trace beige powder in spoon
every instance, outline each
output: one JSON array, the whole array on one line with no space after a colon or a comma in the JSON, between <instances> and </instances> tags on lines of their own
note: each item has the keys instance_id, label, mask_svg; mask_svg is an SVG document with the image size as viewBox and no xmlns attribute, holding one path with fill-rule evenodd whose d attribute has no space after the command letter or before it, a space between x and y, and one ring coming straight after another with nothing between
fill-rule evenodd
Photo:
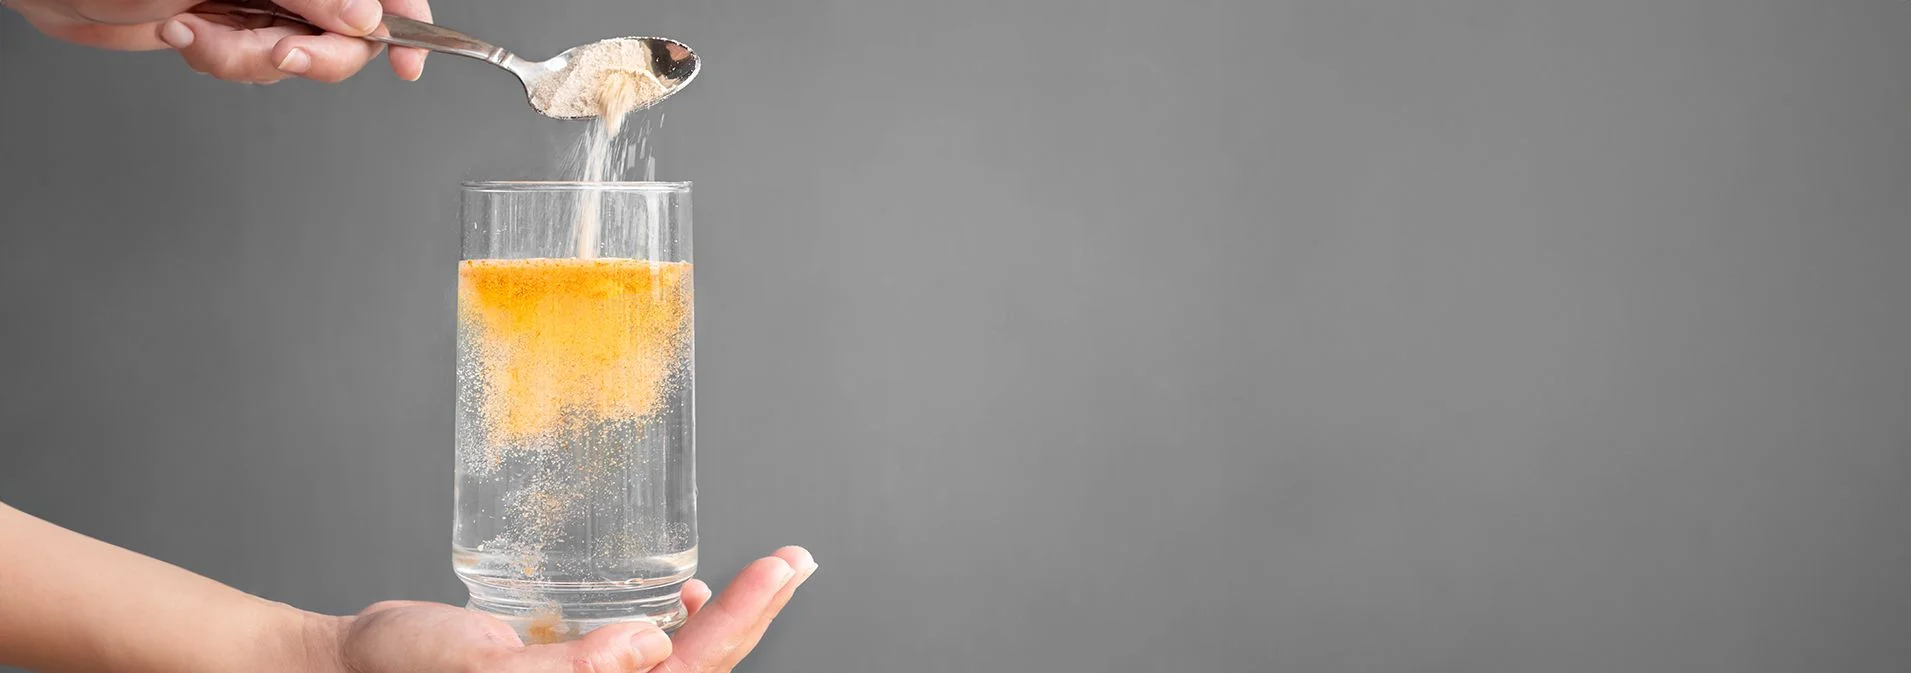
<instances>
[{"instance_id":1,"label":"beige powder in spoon","mask_svg":"<svg viewBox=\"0 0 1911 673\"><path fill-rule=\"evenodd\" d=\"M642 39L624 38L593 43L573 51L565 68L536 82L531 94L532 104L545 114L562 117L610 116L616 112L615 107L624 107L624 112L647 105L664 94L666 88L651 70L651 55L647 45ZM614 94L617 100L606 100L606 94ZM607 80L616 80L607 88Z\"/></svg>"}]
</instances>

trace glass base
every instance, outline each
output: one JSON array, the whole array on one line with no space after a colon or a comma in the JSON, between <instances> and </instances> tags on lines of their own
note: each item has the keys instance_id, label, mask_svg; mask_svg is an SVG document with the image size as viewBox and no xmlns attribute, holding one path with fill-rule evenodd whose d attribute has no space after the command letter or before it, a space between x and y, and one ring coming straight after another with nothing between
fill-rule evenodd
<instances>
[{"instance_id":1,"label":"glass base","mask_svg":"<svg viewBox=\"0 0 1911 673\"><path fill-rule=\"evenodd\" d=\"M600 627L627 622L648 621L667 631L675 631L687 618L687 611L681 600L681 584L632 590L578 592L569 596L556 596L548 592L526 594L493 588L482 593L474 590L466 608L492 616L511 626L526 644L545 644L578 639Z\"/></svg>"}]
</instances>

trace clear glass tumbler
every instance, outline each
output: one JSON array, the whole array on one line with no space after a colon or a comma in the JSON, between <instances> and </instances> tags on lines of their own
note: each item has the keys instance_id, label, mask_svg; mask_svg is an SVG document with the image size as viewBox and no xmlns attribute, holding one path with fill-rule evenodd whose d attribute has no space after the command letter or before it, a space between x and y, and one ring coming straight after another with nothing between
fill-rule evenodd
<instances>
[{"instance_id":1,"label":"clear glass tumbler","mask_svg":"<svg viewBox=\"0 0 1911 673\"><path fill-rule=\"evenodd\" d=\"M643 619L674 629L686 617L679 591L697 566L694 459L694 360L690 193L689 183L476 182L463 189L463 254L458 277L455 570L468 588L471 608L505 619L530 643L570 640L604 624Z\"/></svg>"}]
</instances>

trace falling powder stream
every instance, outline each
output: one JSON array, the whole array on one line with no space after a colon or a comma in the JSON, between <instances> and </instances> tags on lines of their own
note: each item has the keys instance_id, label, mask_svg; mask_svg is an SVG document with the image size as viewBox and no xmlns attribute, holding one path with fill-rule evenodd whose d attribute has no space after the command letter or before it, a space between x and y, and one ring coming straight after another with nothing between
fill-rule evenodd
<instances>
[{"instance_id":1,"label":"falling powder stream","mask_svg":"<svg viewBox=\"0 0 1911 673\"><path fill-rule=\"evenodd\" d=\"M590 133L588 149L585 160L585 182L604 182L614 168L611 151L629 113L644 103L655 99L665 88L649 71L609 70L603 74L595 93L600 106L599 116ZM582 193L577 224L577 257L587 259L597 257L601 226L602 192L588 190Z\"/></svg>"}]
</instances>

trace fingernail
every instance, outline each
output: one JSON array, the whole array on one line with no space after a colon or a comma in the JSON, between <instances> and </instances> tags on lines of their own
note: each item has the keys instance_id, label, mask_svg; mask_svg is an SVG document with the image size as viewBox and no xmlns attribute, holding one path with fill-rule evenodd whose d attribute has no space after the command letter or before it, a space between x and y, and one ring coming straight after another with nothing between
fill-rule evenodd
<instances>
[{"instance_id":1,"label":"fingernail","mask_svg":"<svg viewBox=\"0 0 1911 673\"><path fill-rule=\"evenodd\" d=\"M661 660L660 654L669 646L669 636L659 629L647 629L632 637L632 645L646 661Z\"/></svg>"},{"instance_id":2,"label":"fingernail","mask_svg":"<svg viewBox=\"0 0 1911 673\"><path fill-rule=\"evenodd\" d=\"M169 46L175 49L184 49L190 46L194 40L194 33L179 20L170 20L163 24L159 32L160 39Z\"/></svg>"},{"instance_id":3,"label":"fingernail","mask_svg":"<svg viewBox=\"0 0 1911 673\"><path fill-rule=\"evenodd\" d=\"M382 19L382 6L375 0L349 0L341 11L340 17L343 22L355 30L358 35L369 34L378 28Z\"/></svg>"},{"instance_id":4,"label":"fingernail","mask_svg":"<svg viewBox=\"0 0 1911 673\"><path fill-rule=\"evenodd\" d=\"M783 567L777 571L777 578L776 582L779 584L785 584L796 575L797 571L786 562Z\"/></svg>"},{"instance_id":5,"label":"fingernail","mask_svg":"<svg viewBox=\"0 0 1911 673\"><path fill-rule=\"evenodd\" d=\"M311 58L303 49L292 48L277 66L280 71L293 74L302 74L309 70L311 63Z\"/></svg>"}]
</instances>

